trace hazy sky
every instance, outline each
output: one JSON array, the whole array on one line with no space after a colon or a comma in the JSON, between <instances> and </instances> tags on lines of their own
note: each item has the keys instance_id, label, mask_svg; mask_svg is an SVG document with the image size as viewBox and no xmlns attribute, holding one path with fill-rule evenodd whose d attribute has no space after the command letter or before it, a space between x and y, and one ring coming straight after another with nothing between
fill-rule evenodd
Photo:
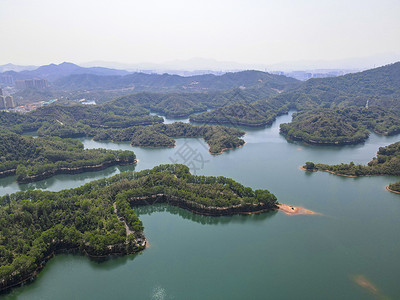
<instances>
[{"instance_id":1,"label":"hazy sky","mask_svg":"<svg viewBox=\"0 0 400 300\"><path fill-rule=\"evenodd\" d=\"M263 0L220 0L183 1L179 0L154 1L90 0L0 0L0 64L11 62L17 64L46 64L52 62L72 61L77 63L96 60L114 61L131 63L140 62L162 62L170 60L197 57L213 58L219 60L249 63L272 63L290 60L317 59L339 59L391 52L400 53L400 0Z\"/></svg>"}]
</instances>

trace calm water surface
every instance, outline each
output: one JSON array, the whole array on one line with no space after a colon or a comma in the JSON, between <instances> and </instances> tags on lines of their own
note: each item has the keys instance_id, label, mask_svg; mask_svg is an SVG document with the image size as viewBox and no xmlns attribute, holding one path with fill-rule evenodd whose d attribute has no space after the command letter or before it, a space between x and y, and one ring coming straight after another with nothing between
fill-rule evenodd
<instances>
[{"instance_id":1,"label":"calm water surface","mask_svg":"<svg viewBox=\"0 0 400 300\"><path fill-rule=\"evenodd\" d=\"M145 233L152 247L142 253L98 263L79 255L59 255L50 261L44 270L32 284L14 290L4 298L11 299L246 299L396 299L400 297L398 281L400 277L400 240L398 232L400 228L400 196L387 192L384 186L399 179L394 177L345 178L322 172L308 173L298 169L306 161L333 163L347 162L366 163L375 155L378 148L400 140L399 136L383 137L372 134L365 144L340 147L319 147L287 142L279 133L279 123L291 121L288 115L280 117L272 126L261 129L243 128L247 133L245 146L216 156L210 155L204 141L196 139L178 139L176 148L150 149L132 147L127 143L94 142L88 139L82 140L86 148L133 149L139 160L137 166L112 167L102 171L72 175L60 175L36 183L21 185L15 184L15 177L0 179L1 194L37 188L55 191L78 186L95 179L113 175L122 171L147 169L160 164L176 162L188 164L196 174L229 176L250 187L269 189L284 203L302 206L321 213L321 216L288 216L278 212L247 216L220 217L216 218L195 215L178 208L162 205L136 209L145 226ZM378 290L374 293L356 284L355 278L364 278Z\"/></svg>"}]
</instances>

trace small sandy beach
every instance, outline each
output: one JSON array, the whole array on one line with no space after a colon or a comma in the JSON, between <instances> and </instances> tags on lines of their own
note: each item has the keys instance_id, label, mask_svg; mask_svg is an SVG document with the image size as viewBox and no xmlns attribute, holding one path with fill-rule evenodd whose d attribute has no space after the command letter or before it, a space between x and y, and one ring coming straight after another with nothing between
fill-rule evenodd
<instances>
[{"instance_id":1,"label":"small sandy beach","mask_svg":"<svg viewBox=\"0 0 400 300\"><path fill-rule=\"evenodd\" d=\"M390 189L389 186L387 186L385 187L387 191L397 194L400 194L400 192L396 191Z\"/></svg>"},{"instance_id":2,"label":"small sandy beach","mask_svg":"<svg viewBox=\"0 0 400 300\"><path fill-rule=\"evenodd\" d=\"M280 211L281 211L288 215L321 215L321 214L304 208L302 207L298 207L285 204L279 204L278 206Z\"/></svg>"}]
</instances>

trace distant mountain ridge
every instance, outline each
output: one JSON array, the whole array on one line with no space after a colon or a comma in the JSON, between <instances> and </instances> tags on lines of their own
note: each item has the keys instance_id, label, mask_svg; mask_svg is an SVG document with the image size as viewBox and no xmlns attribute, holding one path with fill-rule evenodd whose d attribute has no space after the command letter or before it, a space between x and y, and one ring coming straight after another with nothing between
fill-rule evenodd
<instances>
[{"instance_id":1,"label":"distant mountain ridge","mask_svg":"<svg viewBox=\"0 0 400 300\"><path fill-rule=\"evenodd\" d=\"M382 67L372 69L357 73L353 73L341 76L328 78L310 79L291 91L282 94L278 96L282 101L286 100L296 105L297 109L304 109L320 107L327 108L349 106L378 106L386 108L400 110L400 62L396 62Z\"/></svg>"},{"instance_id":2,"label":"distant mountain ridge","mask_svg":"<svg viewBox=\"0 0 400 300\"><path fill-rule=\"evenodd\" d=\"M29 65L30 66L15 65L11 63L7 63L9 64L0 65L0 73L10 71L18 72L26 70L33 70L38 68L37 66Z\"/></svg>"},{"instance_id":3,"label":"distant mountain ridge","mask_svg":"<svg viewBox=\"0 0 400 300\"><path fill-rule=\"evenodd\" d=\"M60 64L52 64L41 66L33 70L24 70L19 72L12 70L4 72L2 73L6 75L11 75L15 80L19 80L37 78L47 79L51 82L63 77L72 75L83 74L87 74L103 76L120 76L129 74L129 72L124 70L120 70L98 67L84 68L72 63L65 62Z\"/></svg>"},{"instance_id":4,"label":"distant mountain ridge","mask_svg":"<svg viewBox=\"0 0 400 300\"><path fill-rule=\"evenodd\" d=\"M286 89L290 85L295 85L298 81L295 79L279 75L275 75L259 71L240 71L242 72L228 73L221 75L215 75L209 74L184 77L184 76L164 74L153 74L135 73L123 76L101 76L90 74L71 75L60 79L54 82L54 86L63 90L80 89L110 89L134 87L136 91L178 91L208 91L227 90L238 87L245 88L269 85L270 87L278 91Z\"/></svg>"}]
</instances>

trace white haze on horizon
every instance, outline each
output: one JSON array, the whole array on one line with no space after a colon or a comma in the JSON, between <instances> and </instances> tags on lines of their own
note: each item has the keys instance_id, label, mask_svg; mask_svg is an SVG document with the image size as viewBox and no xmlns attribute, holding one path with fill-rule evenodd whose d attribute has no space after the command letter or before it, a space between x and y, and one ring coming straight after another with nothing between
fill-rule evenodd
<instances>
[{"instance_id":1,"label":"white haze on horizon","mask_svg":"<svg viewBox=\"0 0 400 300\"><path fill-rule=\"evenodd\" d=\"M148 62L155 64L174 62L178 65L194 57L211 58L221 62L234 62L232 69L239 66L259 68L278 69L284 67L283 62L306 63L319 62L322 68L330 62L343 62L349 58L377 57L377 53L399 58L400 48L400 1L392 0L324 0L264 0L218 0L187 1L179 0L160 1L156 0L141 1L105 0L73 0L67 1L51 0L0 0L0 33L1 41L0 64L38 65L68 61L79 63L97 61L113 61L133 64ZM212 59L207 63L212 66Z\"/></svg>"}]
</instances>

